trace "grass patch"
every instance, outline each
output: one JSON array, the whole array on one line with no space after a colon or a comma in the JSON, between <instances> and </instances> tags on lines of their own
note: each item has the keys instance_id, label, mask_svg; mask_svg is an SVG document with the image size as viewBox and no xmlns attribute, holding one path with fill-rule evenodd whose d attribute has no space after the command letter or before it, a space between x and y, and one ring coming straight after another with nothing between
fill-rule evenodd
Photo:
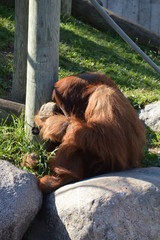
<instances>
[{"instance_id":1,"label":"grass patch","mask_svg":"<svg viewBox=\"0 0 160 240\"><path fill-rule=\"evenodd\" d=\"M155 132L151 129L148 127L146 129L146 136L147 140L145 149L144 153L144 157L142 161L142 166L145 167L150 167L152 166L156 167L160 167L160 154L156 154L149 151L149 149L155 149L160 147L160 133L156 132Z\"/></svg>"},{"instance_id":2,"label":"grass patch","mask_svg":"<svg viewBox=\"0 0 160 240\"><path fill-rule=\"evenodd\" d=\"M11 91L11 86L13 70L13 51L14 33L14 11L13 9L9 9L5 7L0 5L0 95L5 95Z\"/></svg>"},{"instance_id":3,"label":"grass patch","mask_svg":"<svg viewBox=\"0 0 160 240\"><path fill-rule=\"evenodd\" d=\"M60 60L59 77L63 77L67 75L85 71L100 71L110 76L118 85L124 93L130 100L134 107L138 109L151 102L160 99L160 85L159 76L147 63L142 60L140 56L133 51L122 39L115 34L108 32L104 33L72 18L67 21L62 20L61 25ZM160 58L156 52L146 47L142 46L143 50L160 66Z\"/></svg>"},{"instance_id":4,"label":"grass patch","mask_svg":"<svg viewBox=\"0 0 160 240\"><path fill-rule=\"evenodd\" d=\"M160 155L155 154L150 152L146 149L145 148L144 157L142 160L142 167L160 167Z\"/></svg>"},{"instance_id":5,"label":"grass patch","mask_svg":"<svg viewBox=\"0 0 160 240\"><path fill-rule=\"evenodd\" d=\"M13 45L14 31L14 9L9 9L5 7L0 5L0 49L2 49L6 47L8 45Z\"/></svg>"},{"instance_id":6,"label":"grass patch","mask_svg":"<svg viewBox=\"0 0 160 240\"><path fill-rule=\"evenodd\" d=\"M14 164L16 166L28 170L37 175L40 177L47 173L49 173L48 160L49 162L50 157L55 155L55 151L49 153L43 148L43 144L38 143L36 140L34 144L32 144L25 134L24 125L24 114L21 114L20 118L13 116L10 125L6 124L6 120L1 122L0 131L0 159L7 160ZM38 153L38 164L35 170L32 170L21 165L25 155L32 153L33 152Z\"/></svg>"},{"instance_id":7,"label":"grass patch","mask_svg":"<svg viewBox=\"0 0 160 240\"><path fill-rule=\"evenodd\" d=\"M148 148L149 148L153 147L151 148L156 148L160 146L160 133L156 132L155 132L149 128L147 127L146 131L147 137L147 144Z\"/></svg>"},{"instance_id":8,"label":"grass patch","mask_svg":"<svg viewBox=\"0 0 160 240\"><path fill-rule=\"evenodd\" d=\"M59 78L61 78L71 74L75 74L87 71L97 71L102 72L110 76L116 82L119 87L128 98L136 109L142 108L146 103L150 103L160 99L160 85L159 76L147 63L142 60L140 56L133 51L122 39L115 34L108 32L104 33L85 24L80 21L73 18L68 19L61 19L60 38ZM20 168L24 153L39 152L39 160L38 167L36 170L37 174L40 176L49 171L47 164L49 157L48 153L44 150L42 145L38 144L31 144L29 140L25 137L23 115L19 119L14 117L12 118L12 122L9 126L3 121L0 125L0 159L5 159L10 161ZM8 94L11 88L13 68L13 49L14 27L14 10L0 6L0 95ZM147 149L146 150L143 162L143 166L160 166L159 155L149 153ZM160 144L160 134L147 129L147 147L158 147ZM160 65L160 56L153 50L148 47L140 46L143 50L156 64Z\"/></svg>"}]
</instances>

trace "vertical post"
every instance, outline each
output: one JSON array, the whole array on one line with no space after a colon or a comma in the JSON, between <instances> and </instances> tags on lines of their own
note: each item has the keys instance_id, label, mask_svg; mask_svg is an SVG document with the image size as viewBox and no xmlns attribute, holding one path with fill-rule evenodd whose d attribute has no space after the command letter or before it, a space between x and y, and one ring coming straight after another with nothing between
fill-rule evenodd
<instances>
[{"instance_id":1,"label":"vertical post","mask_svg":"<svg viewBox=\"0 0 160 240\"><path fill-rule=\"evenodd\" d=\"M26 88L26 82L27 62L27 53L28 33L28 9L29 3L28 5L28 0L15 0L15 26L14 47L14 59L13 72L12 93L12 98L17 101L24 103L25 102Z\"/></svg>"},{"instance_id":2,"label":"vertical post","mask_svg":"<svg viewBox=\"0 0 160 240\"><path fill-rule=\"evenodd\" d=\"M60 0L29 0L29 12L28 35L28 46L27 69L27 81L26 104L25 116L26 124L26 132L32 141L33 137L31 133L31 129L34 125L34 116L40 108L42 104L50 100L52 94L54 82L57 81L58 77L59 53L59 40L60 18Z\"/></svg>"},{"instance_id":3,"label":"vertical post","mask_svg":"<svg viewBox=\"0 0 160 240\"><path fill-rule=\"evenodd\" d=\"M61 0L61 11L62 15L64 15L68 17L71 16L72 2L72 0Z\"/></svg>"}]
</instances>

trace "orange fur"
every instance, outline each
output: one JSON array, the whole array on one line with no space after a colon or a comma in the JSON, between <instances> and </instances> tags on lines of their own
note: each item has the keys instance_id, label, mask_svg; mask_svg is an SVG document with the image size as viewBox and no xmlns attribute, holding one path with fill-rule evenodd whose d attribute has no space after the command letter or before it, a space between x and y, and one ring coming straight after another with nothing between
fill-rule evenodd
<instances>
[{"instance_id":1,"label":"orange fur","mask_svg":"<svg viewBox=\"0 0 160 240\"><path fill-rule=\"evenodd\" d=\"M57 115L53 114L41 122L39 113L35 118L36 124L41 127L42 139L61 142L55 158L50 161L50 166L54 176L46 176L40 179L39 186L45 192L50 192L56 189L71 180L79 180L107 172L123 170L139 166L143 153L143 147L145 143L145 133L144 126L138 118L137 114L127 99L116 86L113 81L104 75L96 73L87 73L76 76L72 76L62 79L55 84L55 88L53 94L53 99L65 115Z\"/></svg>"}]
</instances>

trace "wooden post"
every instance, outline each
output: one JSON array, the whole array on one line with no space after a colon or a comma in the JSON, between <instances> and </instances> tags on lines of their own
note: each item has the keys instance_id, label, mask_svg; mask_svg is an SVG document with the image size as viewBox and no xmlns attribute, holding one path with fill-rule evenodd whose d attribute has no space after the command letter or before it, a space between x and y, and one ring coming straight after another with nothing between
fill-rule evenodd
<instances>
[{"instance_id":1,"label":"wooden post","mask_svg":"<svg viewBox=\"0 0 160 240\"><path fill-rule=\"evenodd\" d=\"M71 16L72 2L72 0L61 0L61 11L62 15L64 15L68 17Z\"/></svg>"},{"instance_id":2,"label":"wooden post","mask_svg":"<svg viewBox=\"0 0 160 240\"><path fill-rule=\"evenodd\" d=\"M29 0L29 12L28 35L28 47L27 70L27 81L26 104L25 116L26 124L26 132L32 141L33 137L31 133L31 129L34 125L34 116L37 112L43 103L50 101L53 89L54 82L57 81L58 77L59 53L59 40L60 18L60 0Z\"/></svg>"},{"instance_id":3,"label":"wooden post","mask_svg":"<svg viewBox=\"0 0 160 240\"><path fill-rule=\"evenodd\" d=\"M25 102L26 88L26 82L27 62L27 53L28 33L28 0L15 0L15 26L14 47L14 59L13 72L12 93L12 99L23 103Z\"/></svg>"}]
</instances>

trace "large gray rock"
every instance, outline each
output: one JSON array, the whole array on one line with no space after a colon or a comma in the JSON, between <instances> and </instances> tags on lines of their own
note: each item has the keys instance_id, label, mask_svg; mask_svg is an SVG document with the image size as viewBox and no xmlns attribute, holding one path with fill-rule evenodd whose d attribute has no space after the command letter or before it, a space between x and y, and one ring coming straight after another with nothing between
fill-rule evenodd
<instances>
[{"instance_id":1,"label":"large gray rock","mask_svg":"<svg viewBox=\"0 0 160 240\"><path fill-rule=\"evenodd\" d=\"M41 206L42 202L42 195L37 186L37 181L35 176L31 174L21 170L17 168L10 163L6 161L0 160L0 240L20 240L24 234L32 220L33 220Z\"/></svg>"},{"instance_id":2,"label":"large gray rock","mask_svg":"<svg viewBox=\"0 0 160 240\"><path fill-rule=\"evenodd\" d=\"M54 193L47 196L42 209L33 225L32 233L29 239L48 240L54 239L63 240L114 240L160 240L160 168L144 168L102 176L73 184L67 185L61 188Z\"/></svg>"},{"instance_id":3,"label":"large gray rock","mask_svg":"<svg viewBox=\"0 0 160 240\"><path fill-rule=\"evenodd\" d=\"M146 125L150 127L155 131L160 131L160 101L158 101L158 102L146 105L145 108L141 110L139 114L139 118L144 121Z\"/></svg>"}]
</instances>

